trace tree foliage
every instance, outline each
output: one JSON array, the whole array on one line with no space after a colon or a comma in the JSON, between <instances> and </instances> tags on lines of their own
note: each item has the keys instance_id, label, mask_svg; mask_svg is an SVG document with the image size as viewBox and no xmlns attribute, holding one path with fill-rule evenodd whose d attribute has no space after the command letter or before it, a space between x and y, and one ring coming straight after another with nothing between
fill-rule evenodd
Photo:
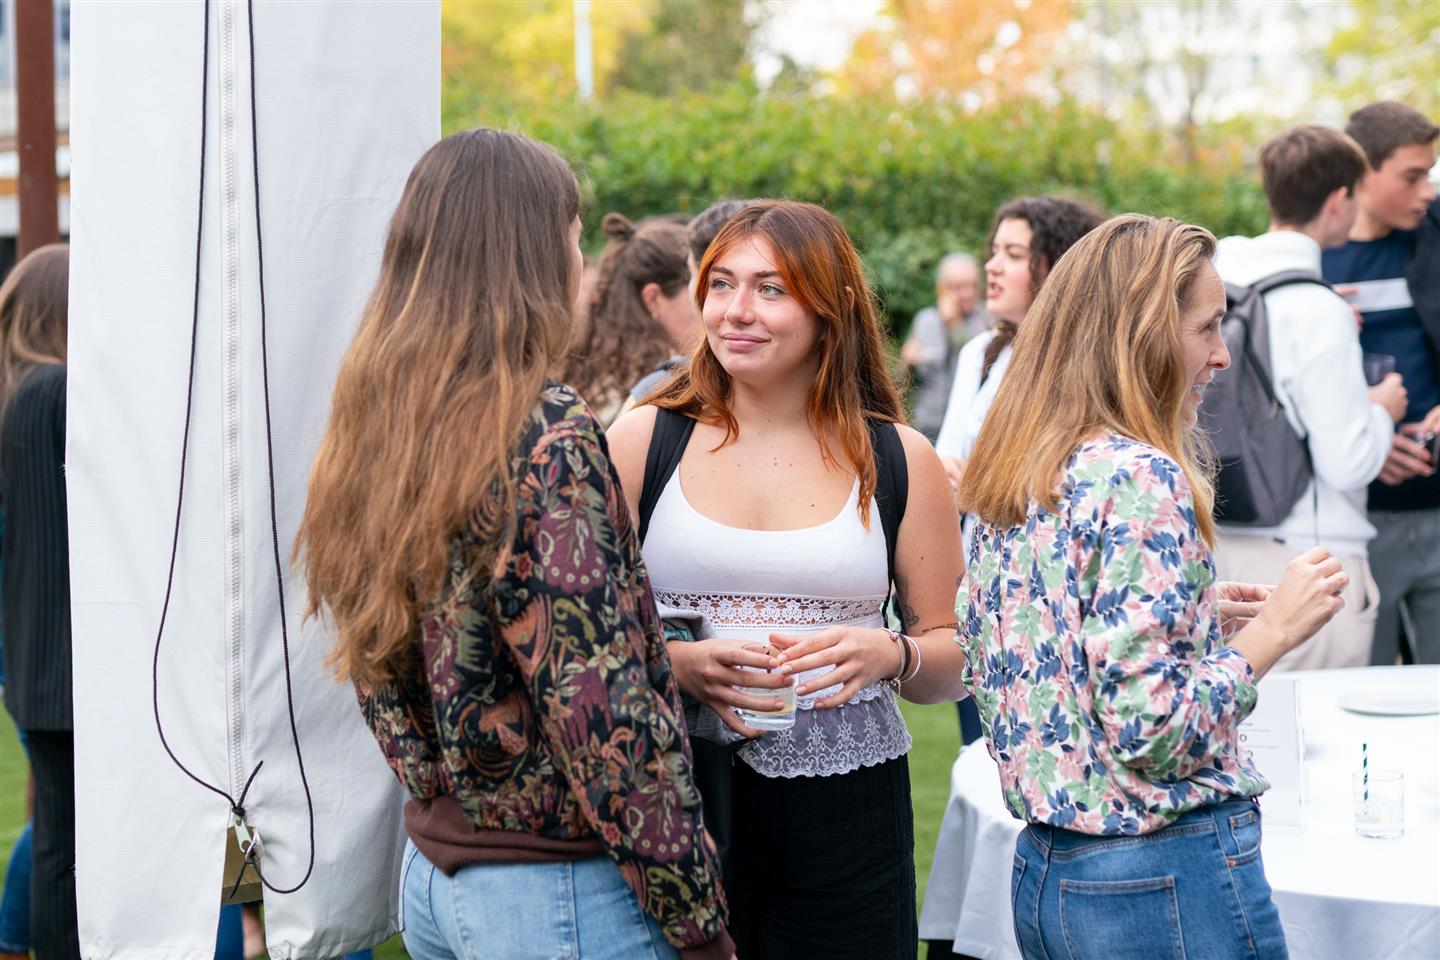
<instances>
[{"instance_id":1,"label":"tree foliage","mask_svg":"<svg viewBox=\"0 0 1440 960\"><path fill-rule=\"evenodd\" d=\"M1353 109L1377 99L1398 99L1433 118L1440 117L1440 82L1437 78L1437 66L1440 62L1440 3L1435 0L1351 0L1352 23L1334 34L1325 54L1333 74L1333 92Z\"/></svg>"},{"instance_id":2,"label":"tree foliage","mask_svg":"<svg viewBox=\"0 0 1440 960\"><path fill-rule=\"evenodd\" d=\"M602 213L615 209L633 217L676 211L695 214L719 197L788 197L821 203L838 215L857 240L898 331L933 298L933 268L940 255L957 248L980 254L994 211L1005 199L1027 193L1060 192L1088 197L1113 213L1131 210L1192 220L1220 234L1259 231L1265 226L1265 203L1245 160L1248 143L1220 142L1199 147L1194 162L1182 165L1173 148L1149 135L1133 135L1098 111L1066 102L1050 106L1023 100L970 111L933 101L769 95L744 82L712 91L662 99L621 91L598 103L563 102L513 109L494 103L446 114L447 130L482 123L516 129L554 144L572 163L585 184L589 243Z\"/></svg>"},{"instance_id":3,"label":"tree foliage","mask_svg":"<svg viewBox=\"0 0 1440 960\"><path fill-rule=\"evenodd\" d=\"M974 105L1035 93L1038 84L1048 84L1050 56L1072 14L1072 2L1065 0L887 0L878 25L857 37L848 61L836 75L837 89L842 93L891 95L946 100Z\"/></svg>"},{"instance_id":4,"label":"tree foliage","mask_svg":"<svg viewBox=\"0 0 1440 960\"><path fill-rule=\"evenodd\" d=\"M697 91L724 85L751 75L750 48L760 7L748 16L746 0L656 0L653 17L645 29L630 29L625 33L612 81L616 88L659 96L673 95L682 91Z\"/></svg>"},{"instance_id":5,"label":"tree foliage","mask_svg":"<svg viewBox=\"0 0 1440 960\"><path fill-rule=\"evenodd\" d=\"M760 6L750 9L744 0L592 0L589 6L596 96L603 98L625 89L660 96L729 83L751 75L750 43L764 10ZM575 12L573 0L444 0L442 7L442 58L446 112L466 112L484 105L525 103L536 106L575 98L578 87L575 71Z\"/></svg>"}]
</instances>

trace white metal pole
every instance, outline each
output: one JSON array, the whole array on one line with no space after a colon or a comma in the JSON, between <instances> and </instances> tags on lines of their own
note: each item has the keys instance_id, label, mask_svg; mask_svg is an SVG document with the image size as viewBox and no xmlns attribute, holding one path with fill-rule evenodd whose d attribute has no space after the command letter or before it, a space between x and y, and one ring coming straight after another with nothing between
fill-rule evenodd
<instances>
[{"instance_id":1,"label":"white metal pole","mask_svg":"<svg viewBox=\"0 0 1440 960\"><path fill-rule=\"evenodd\" d=\"M594 76L592 38L590 14L590 0L573 0L575 24L574 38L575 54L575 68L579 97L585 101L594 97Z\"/></svg>"}]
</instances>

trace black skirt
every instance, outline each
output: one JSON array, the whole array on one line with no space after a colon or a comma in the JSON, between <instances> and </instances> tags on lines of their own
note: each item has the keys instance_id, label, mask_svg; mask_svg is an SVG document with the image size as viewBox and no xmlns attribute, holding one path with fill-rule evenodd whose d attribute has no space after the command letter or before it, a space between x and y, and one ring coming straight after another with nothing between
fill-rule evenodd
<instances>
[{"instance_id":1,"label":"black skirt","mask_svg":"<svg viewBox=\"0 0 1440 960\"><path fill-rule=\"evenodd\" d=\"M734 764L729 884L730 929L740 960L846 960L915 960L917 949L917 928L913 822L908 765L904 757L844 774L821 777L769 778L757 774L738 758Z\"/></svg>"}]
</instances>

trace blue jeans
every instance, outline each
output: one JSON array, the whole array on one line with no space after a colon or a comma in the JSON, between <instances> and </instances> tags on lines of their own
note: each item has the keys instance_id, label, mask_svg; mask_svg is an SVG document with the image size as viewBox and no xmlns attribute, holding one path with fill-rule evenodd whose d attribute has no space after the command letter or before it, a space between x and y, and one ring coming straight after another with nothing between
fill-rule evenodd
<instances>
[{"instance_id":1,"label":"blue jeans","mask_svg":"<svg viewBox=\"0 0 1440 960\"><path fill-rule=\"evenodd\" d=\"M405 947L412 960L547 960L560 957L592 960L678 960L679 952L664 939L657 924L640 908L636 895L607 856L576 862L533 864L488 864L465 867L449 878L411 844L407 844L401 882L401 914Z\"/></svg>"},{"instance_id":2,"label":"blue jeans","mask_svg":"<svg viewBox=\"0 0 1440 960\"><path fill-rule=\"evenodd\" d=\"M244 960L244 934L242 908L239 903L221 907L216 941L215 960ZM367 949L347 955L343 960L373 960L373 952Z\"/></svg>"},{"instance_id":3,"label":"blue jeans","mask_svg":"<svg viewBox=\"0 0 1440 960\"><path fill-rule=\"evenodd\" d=\"M1031 823L1017 839L1012 878L1012 901L1018 945L1026 960L1160 960L1190 958L1281 960L1288 957L1283 931L1263 869L1259 807L1251 800L1235 800L1185 813L1169 826L1151 834L1129 837L1091 836Z\"/></svg>"},{"instance_id":4,"label":"blue jeans","mask_svg":"<svg viewBox=\"0 0 1440 960\"><path fill-rule=\"evenodd\" d=\"M5 878L3 893L0 897L0 952L18 953L23 954L28 953L30 945L30 918L31 842L32 826L28 820L13 848Z\"/></svg>"}]
</instances>

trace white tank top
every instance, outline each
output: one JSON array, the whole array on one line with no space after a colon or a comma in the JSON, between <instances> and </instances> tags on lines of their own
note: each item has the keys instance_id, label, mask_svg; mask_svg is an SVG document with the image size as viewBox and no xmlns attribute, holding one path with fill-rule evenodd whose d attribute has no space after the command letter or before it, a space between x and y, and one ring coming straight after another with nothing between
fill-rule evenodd
<instances>
[{"instance_id":1,"label":"white tank top","mask_svg":"<svg viewBox=\"0 0 1440 960\"><path fill-rule=\"evenodd\" d=\"M709 636L766 641L770 633L805 634L840 625L884 627L883 609L889 586L886 542L878 509L872 499L869 530L861 523L858 512L858 480L838 514L825 523L793 531L755 531L723 525L697 512L683 493L678 468L665 487L652 514L643 553L657 601L662 605L698 613L705 618ZM859 691L849 702L831 710L814 710L814 702L838 689L837 685L799 697L794 728L769 732L740 750L741 759L762 775L774 777L819 776L842 773L900 757L912 744L890 687L876 683ZM799 675L801 683L833 670L828 666Z\"/></svg>"}]
</instances>

